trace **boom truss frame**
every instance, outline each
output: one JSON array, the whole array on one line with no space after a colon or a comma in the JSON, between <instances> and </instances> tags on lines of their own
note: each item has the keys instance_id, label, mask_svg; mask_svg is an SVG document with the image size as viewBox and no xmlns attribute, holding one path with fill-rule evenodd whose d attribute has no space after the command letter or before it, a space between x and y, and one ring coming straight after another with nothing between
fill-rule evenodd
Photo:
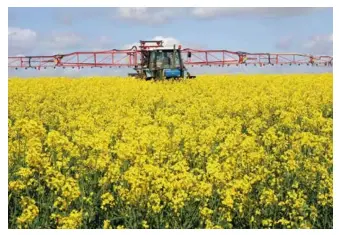
<instances>
[{"instance_id":1,"label":"boom truss frame","mask_svg":"<svg viewBox=\"0 0 339 235\"><path fill-rule=\"evenodd\" d=\"M293 65L326 66L333 66L333 56L315 56L307 54L289 53L257 53L237 52L225 50L198 50L187 48L181 50L184 66L217 66L222 67L227 66L252 65L256 66ZM142 50L134 46L132 49L124 50L113 50L89 52L75 52L67 54L63 54L47 56L22 56L8 57L8 67L16 69L22 68L25 69L31 68L36 69L61 67L62 68L83 68L88 67L92 68L115 67L120 67L134 68L140 66L142 54Z\"/></svg>"}]
</instances>

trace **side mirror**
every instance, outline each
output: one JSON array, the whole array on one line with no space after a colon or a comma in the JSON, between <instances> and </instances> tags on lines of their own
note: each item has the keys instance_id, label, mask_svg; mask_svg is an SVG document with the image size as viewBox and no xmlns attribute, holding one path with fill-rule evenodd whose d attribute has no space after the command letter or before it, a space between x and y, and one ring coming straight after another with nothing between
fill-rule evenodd
<instances>
[{"instance_id":1,"label":"side mirror","mask_svg":"<svg viewBox=\"0 0 339 235\"><path fill-rule=\"evenodd\" d=\"M191 58L191 52L188 52L187 56L189 57L187 58Z\"/></svg>"}]
</instances>

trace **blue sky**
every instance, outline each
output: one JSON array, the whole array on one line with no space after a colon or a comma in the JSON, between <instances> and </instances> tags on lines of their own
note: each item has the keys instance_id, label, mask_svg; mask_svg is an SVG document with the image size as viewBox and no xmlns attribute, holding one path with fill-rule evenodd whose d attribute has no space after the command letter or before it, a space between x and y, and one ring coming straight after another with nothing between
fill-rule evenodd
<instances>
[{"instance_id":1,"label":"blue sky","mask_svg":"<svg viewBox=\"0 0 339 235\"><path fill-rule=\"evenodd\" d=\"M189 48L224 49L237 51L260 52L294 52L333 55L333 8L9 8L9 23L8 27L9 55L34 55L41 54L50 55L81 50L100 50L125 48L142 39L152 39L156 37L162 39L168 44L179 43ZM9 76L43 76L64 75L71 76L94 75L123 75L129 71L125 69L86 69L82 71L65 71L61 70L31 71L17 71L9 70ZM239 68L230 69L204 68L192 69L196 73L261 72L265 73L272 72L319 72L328 71L328 69L312 68L267 68L260 72L257 68Z\"/></svg>"}]
</instances>

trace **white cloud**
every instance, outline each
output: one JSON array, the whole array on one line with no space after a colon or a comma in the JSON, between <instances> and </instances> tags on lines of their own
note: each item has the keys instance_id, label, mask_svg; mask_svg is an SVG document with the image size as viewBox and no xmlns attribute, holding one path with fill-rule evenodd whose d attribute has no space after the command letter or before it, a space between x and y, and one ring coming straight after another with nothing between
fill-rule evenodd
<instances>
[{"instance_id":1,"label":"white cloud","mask_svg":"<svg viewBox=\"0 0 339 235\"><path fill-rule=\"evenodd\" d=\"M9 56L36 55L50 55L68 53L84 50L90 51L103 50L108 50L114 47L112 39L104 35L91 40L75 32L68 31L64 32L53 31L41 35L30 29L26 29L14 27L8 27L8 34L9 48L8 50Z\"/></svg>"},{"instance_id":2,"label":"white cloud","mask_svg":"<svg viewBox=\"0 0 339 235\"><path fill-rule=\"evenodd\" d=\"M161 36L156 36L152 38L143 38L143 40L162 40L163 42L163 46L168 47L173 47L173 45L176 45L177 48L180 45L182 49L188 48L193 49L208 49L208 45L204 44L184 41L178 39L170 36L169 37ZM127 44L122 47L122 49L130 49L134 46L136 46L138 49L140 44L139 41L133 43Z\"/></svg>"},{"instance_id":3,"label":"white cloud","mask_svg":"<svg viewBox=\"0 0 339 235\"><path fill-rule=\"evenodd\" d=\"M66 50L83 45L86 43L83 37L73 32L53 32L48 35L39 35L34 31L30 29L25 29L14 27L9 27L8 30L9 54L10 55L26 54L47 52L47 54L52 54L52 52L62 53L63 50Z\"/></svg>"},{"instance_id":4,"label":"white cloud","mask_svg":"<svg viewBox=\"0 0 339 235\"><path fill-rule=\"evenodd\" d=\"M127 7L122 7L117 9L117 18L125 20L131 21L134 23L144 23L154 25L159 24L168 23L170 19L176 18L180 18L181 14L178 13L181 13L179 12L184 10L185 9L175 8L157 8L137 7L133 8Z\"/></svg>"},{"instance_id":5,"label":"white cloud","mask_svg":"<svg viewBox=\"0 0 339 235\"><path fill-rule=\"evenodd\" d=\"M200 7L198 8L194 8L191 12L192 15L198 18L207 19L211 18L226 17L240 17L244 18L249 17L284 17L295 16L310 13L317 10L324 9L322 8L310 8L302 7L298 8L292 7L272 7L268 8L258 7L248 7L244 8L238 7L208 7L204 8Z\"/></svg>"},{"instance_id":6,"label":"white cloud","mask_svg":"<svg viewBox=\"0 0 339 235\"><path fill-rule=\"evenodd\" d=\"M130 21L134 23L159 24L169 23L172 20L178 20L182 17L191 17L203 19L210 19L224 17L239 17L243 18L254 17L289 17L307 14L324 9L325 8L297 7L234 7L208 7L186 8L157 8L153 7L149 8L145 7L137 7L133 8L123 7L117 9L117 18Z\"/></svg>"},{"instance_id":7,"label":"white cloud","mask_svg":"<svg viewBox=\"0 0 339 235\"><path fill-rule=\"evenodd\" d=\"M8 35L9 39L16 41L22 41L20 42L29 41L35 40L37 35L36 32L30 29L25 29L14 27L9 27L8 30Z\"/></svg>"},{"instance_id":8,"label":"white cloud","mask_svg":"<svg viewBox=\"0 0 339 235\"><path fill-rule=\"evenodd\" d=\"M10 54L20 54L28 52L33 48L36 46L37 37L37 33L34 31L30 29L26 29L15 27L10 27L9 26L8 31L9 55Z\"/></svg>"},{"instance_id":9,"label":"white cloud","mask_svg":"<svg viewBox=\"0 0 339 235\"><path fill-rule=\"evenodd\" d=\"M118 13L121 18L127 19L140 20L147 19L147 14L149 9L145 7L141 7L139 8L120 8L118 9Z\"/></svg>"},{"instance_id":10,"label":"white cloud","mask_svg":"<svg viewBox=\"0 0 339 235\"><path fill-rule=\"evenodd\" d=\"M109 17L114 20L119 19L125 20L135 24L135 23L155 25L161 25L159 24L169 23L174 20L178 21L182 18L197 18L210 19L220 17L236 17L238 16L242 18L249 17L285 17L311 13L326 8L288 7L249 7L245 8L235 7L206 7L202 8L162 7L119 7L117 8L80 8L74 9L60 8L56 8L54 12L54 17L57 22L65 26L72 26L75 22L80 23L84 23L84 14L86 17L85 21L97 18L104 18L106 21Z\"/></svg>"},{"instance_id":11,"label":"white cloud","mask_svg":"<svg viewBox=\"0 0 339 235\"><path fill-rule=\"evenodd\" d=\"M109 50L114 48L114 44L113 40L109 37L104 35L90 39L78 34L70 32L65 32L61 33L57 33L53 36L48 39L48 42L45 38L44 45L46 49L56 52L55 54L64 53L68 53L76 51L98 51Z\"/></svg>"},{"instance_id":12,"label":"white cloud","mask_svg":"<svg viewBox=\"0 0 339 235\"><path fill-rule=\"evenodd\" d=\"M178 39L172 37L156 36L149 40L162 40L163 42L163 46L166 47L171 47L175 44L176 46L181 45L183 47L184 47ZM123 48L124 49L129 49L133 47L133 46L137 46L139 48L140 43L139 42L135 42L133 43L124 45Z\"/></svg>"},{"instance_id":13,"label":"white cloud","mask_svg":"<svg viewBox=\"0 0 339 235\"><path fill-rule=\"evenodd\" d=\"M306 39L301 39L295 35L286 36L282 38L277 42L275 46L278 50L283 50L280 52L291 52L289 51L295 52L311 54L318 55L332 55L333 53L333 33L331 34L315 35L305 40Z\"/></svg>"},{"instance_id":14,"label":"white cloud","mask_svg":"<svg viewBox=\"0 0 339 235\"><path fill-rule=\"evenodd\" d=\"M53 32L51 36L47 36L46 38L42 39L42 46L46 48L57 50L67 49L73 47L79 46L80 45L84 42L84 38L81 36L73 32Z\"/></svg>"},{"instance_id":15,"label":"white cloud","mask_svg":"<svg viewBox=\"0 0 339 235\"><path fill-rule=\"evenodd\" d=\"M302 45L305 50L309 53L316 54L327 54L332 55L333 53L333 33L329 35L316 35L311 38L308 40Z\"/></svg>"},{"instance_id":16,"label":"white cloud","mask_svg":"<svg viewBox=\"0 0 339 235\"><path fill-rule=\"evenodd\" d=\"M180 41L172 37L171 37L156 36L151 40L162 40L163 42L163 46L168 47L172 47L170 46L176 45L176 46L180 45Z\"/></svg>"}]
</instances>

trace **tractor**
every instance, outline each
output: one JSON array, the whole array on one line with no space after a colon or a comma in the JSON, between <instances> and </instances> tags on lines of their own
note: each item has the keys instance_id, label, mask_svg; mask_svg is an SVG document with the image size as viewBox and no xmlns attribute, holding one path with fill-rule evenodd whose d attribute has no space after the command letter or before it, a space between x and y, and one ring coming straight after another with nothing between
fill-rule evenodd
<instances>
[{"instance_id":1,"label":"tractor","mask_svg":"<svg viewBox=\"0 0 339 235\"><path fill-rule=\"evenodd\" d=\"M139 64L135 66L134 71L135 69L136 73L129 73L128 76L142 79L147 80L163 80L174 79L187 78L191 79L197 76L193 76L189 73L184 65L181 54L181 47L176 48L176 44L171 47L163 47L163 41L142 41L141 39L140 44L141 59ZM192 54L187 54L189 58Z\"/></svg>"}]
</instances>

